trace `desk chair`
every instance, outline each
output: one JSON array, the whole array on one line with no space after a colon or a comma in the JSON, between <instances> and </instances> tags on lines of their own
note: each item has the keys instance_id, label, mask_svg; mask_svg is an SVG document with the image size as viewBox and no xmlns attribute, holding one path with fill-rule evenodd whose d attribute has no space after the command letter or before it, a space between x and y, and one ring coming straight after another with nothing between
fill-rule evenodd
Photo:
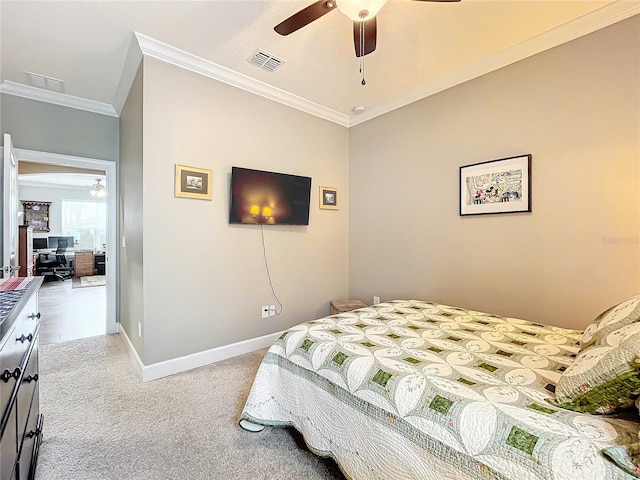
<instances>
[{"instance_id":1,"label":"desk chair","mask_svg":"<svg viewBox=\"0 0 640 480\"><path fill-rule=\"evenodd\" d=\"M62 280L66 278L71 278L73 275L73 270L72 266L67 266L67 260L65 254L68 247L68 241L61 239L59 239L54 259L50 259L48 253L45 259L42 259L42 255L39 255L37 265L37 271L44 276L52 275Z\"/></svg>"}]
</instances>

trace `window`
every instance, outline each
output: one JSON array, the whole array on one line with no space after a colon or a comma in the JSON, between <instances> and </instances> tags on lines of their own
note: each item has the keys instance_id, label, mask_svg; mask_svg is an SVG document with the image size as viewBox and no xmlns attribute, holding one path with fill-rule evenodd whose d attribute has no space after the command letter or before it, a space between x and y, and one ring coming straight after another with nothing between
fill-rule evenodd
<instances>
[{"instance_id":1,"label":"window","mask_svg":"<svg viewBox=\"0 0 640 480\"><path fill-rule=\"evenodd\" d=\"M75 243L74 248L79 249L87 249L99 251L103 250L106 243L106 203L101 202L62 200L62 234L65 235L73 236Z\"/></svg>"}]
</instances>

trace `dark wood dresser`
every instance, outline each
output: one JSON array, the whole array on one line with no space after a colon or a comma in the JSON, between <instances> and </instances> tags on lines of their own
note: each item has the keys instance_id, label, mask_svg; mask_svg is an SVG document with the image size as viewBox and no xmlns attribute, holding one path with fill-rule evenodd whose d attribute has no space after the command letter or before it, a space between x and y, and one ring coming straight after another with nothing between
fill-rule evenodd
<instances>
[{"instance_id":1,"label":"dark wood dresser","mask_svg":"<svg viewBox=\"0 0 640 480\"><path fill-rule=\"evenodd\" d=\"M43 417L39 411L38 335L40 328L40 314L38 308L38 292L44 277L20 277L0 280L0 411L1 415L0 436L0 480L29 480L34 479L39 448L42 437Z\"/></svg>"}]
</instances>

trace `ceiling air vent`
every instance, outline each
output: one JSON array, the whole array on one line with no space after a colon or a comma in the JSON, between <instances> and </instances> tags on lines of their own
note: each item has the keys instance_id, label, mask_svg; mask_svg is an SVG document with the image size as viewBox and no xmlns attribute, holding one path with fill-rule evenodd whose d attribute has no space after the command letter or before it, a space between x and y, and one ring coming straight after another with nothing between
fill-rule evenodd
<instances>
[{"instance_id":1,"label":"ceiling air vent","mask_svg":"<svg viewBox=\"0 0 640 480\"><path fill-rule=\"evenodd\" d=\"M25 74L28 84L32 86L49 90L61 93L64 93L65 91L64 81L62 80L31 72L25 71Z\"/></svg>"},{"instance_id":2,"label":"ceiling air vent","mask_svg":"<svg viewBox=\"0 0 640 480\"><path fill-rule=\"evenodd\" d=\"M283 60L273 56L265 52L258 49L247 60L248 62L261 68L268 71L272 72L285 63Z\"/></svg>"}]
</instances>

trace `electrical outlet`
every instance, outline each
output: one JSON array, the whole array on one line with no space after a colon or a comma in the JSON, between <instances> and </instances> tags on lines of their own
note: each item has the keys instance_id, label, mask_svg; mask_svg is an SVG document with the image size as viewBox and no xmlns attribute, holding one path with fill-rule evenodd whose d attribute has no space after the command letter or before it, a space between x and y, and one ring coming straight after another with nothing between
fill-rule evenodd
<instances>
[{"instance_id":1,"label":"electrical outlet","mask_svg":"<svg viewBox=\"0 0 640 480\"><path fill-rule=\"evenodd\" d=\"M269 316L275 316L276 314L276 309L275 305L270 305L269 308Z\"/></svg>"},{"instance_id":2,"label":"electrical outlet","mask_svg":"<svg viewBox=\"0 0 640 480\"><path fill-rule=\"evenodd\" d=\"M138 322L138 335L141 339L142 337L142 327L141 322Z\"/></svg>"},{"instance_id":3,"label":"electrical outlet","mask_svg":"<svg viewBox=\"0 0 640 480\"><path fill-rule=\"evenodd\" d=\"M376 305L380 303L380 297L378 296L373 296L373 305Z\"/></svg>"},{"instance_id":4,"label":"electrical outlet","mask_svg":"<svg viewBox=\"0 0 640 480\"><path fill-rule=\"evenodd\" d=\"M268 318L270 315L270 310L268 305L263 305L261 308L261 312L262 318Z\"/></svg>"}]
</instances>

